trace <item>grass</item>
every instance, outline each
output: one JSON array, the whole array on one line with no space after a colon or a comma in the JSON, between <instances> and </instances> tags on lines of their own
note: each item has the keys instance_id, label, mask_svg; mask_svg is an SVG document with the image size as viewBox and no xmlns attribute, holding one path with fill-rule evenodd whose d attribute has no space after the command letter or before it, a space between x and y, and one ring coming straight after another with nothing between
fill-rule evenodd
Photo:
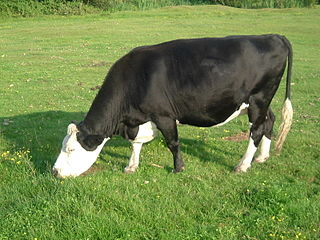
<instances>
[{"instance_id":1,"label":"grass","mask_svg":"<svg viewBox=\"0 0 320 240\"><path fill-rule=\"evenodd\" d=\"M106 15L96 15L77 17L42 17L23 19L1 19L0 28L0 173L0 239L201 239L320 239L320 144L319 53L320 22L319 8L306 9L248 10L216 6L164 8L142 12L123 12ZM220 128L198 128L187 126L179 126L182 148L187 170L180 174L172 174L172 158L161 137L142 148L141 166L137 174L127 175L122 173L130 155L130 144L117 136L107 144L97 162L87 175L73 179L60 180L52 177L50 170L58 154L68 123L73 120L81 120L88 109L96 93L95 87L100 84L113 62L134 47L173 39L240 34L278 33L286 35L291 41L294 49L293 84L294 124L280 156L273 155L265 164L255 164L247 174L234 175L232 170L246 149L247 141L233 142L224 139L248 130L247 118L243 116ZM280 121L280 110L284 96L285 84L284 80L272 104L277 117L275 133ZM159 169L151 164L163 166Z\"/></svg>"}]
</instances>

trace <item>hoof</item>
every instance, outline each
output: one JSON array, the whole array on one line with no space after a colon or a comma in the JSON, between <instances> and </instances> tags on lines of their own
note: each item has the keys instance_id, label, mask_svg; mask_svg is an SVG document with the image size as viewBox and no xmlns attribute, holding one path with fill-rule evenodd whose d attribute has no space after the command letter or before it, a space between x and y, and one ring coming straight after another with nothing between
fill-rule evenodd
<instances>
[{"instance_id":1,"label":"hoof","mask_svg":"<svg viewBox=\"0 0 320 240\"><path fill-rule=\"evenodd\" d=\"M176 173L183 172L185 169L184 165L183 167L180 167L172 170L173 173Z\"/></svg>"},{"instance_id":2,"label":"hoof","mask_svg":"<svg viewBox=\"0 0 320 240\"><path fill-rule=\"evenodd\" d=\"M126 167L124 170L124 173L127 174L131 174L135 173L137 168L130 167Z\"/></svg>"},{"instance_id":3,"label":"hoof","mask_svg":"<svg viewBox=\"0 0 320 240\"><path fill-rule=\"evenodd\" d=\"M251 167L249 166L243 165L239 165L235 167L234 170L235 173L243 173L247 172L247 170Z\"/></svg>"},{"instance_id":4,"label":"hoof","mask_svg":"<svg viewBox=\"0 0 320 240\"><path fill-rule=\"evenodd\" d=\"M263 157L259 156L255 158L254 161L259 163L263 163L270 157Z\"/></svg>"}]
</instances>

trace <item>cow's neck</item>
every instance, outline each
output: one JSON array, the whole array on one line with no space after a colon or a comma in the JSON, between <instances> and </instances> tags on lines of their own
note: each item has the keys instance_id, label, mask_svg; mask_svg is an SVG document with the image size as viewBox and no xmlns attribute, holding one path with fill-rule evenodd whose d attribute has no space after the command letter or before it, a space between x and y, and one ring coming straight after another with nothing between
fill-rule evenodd
<instances>
[{"instance_id":1,"label":"cow's neck","mask_svg":"<svg viewBox=\"0 0 320 240\"><path fill-rule=\"evenodd\" d=\"M120 93L116 92L111 89L112 86L108 86L105 82L95 98L83 122L85 126L92 135L104 135L104 137L111 137L116 130L118 125L121 120L122 113L124 112L124 107L122 95Z\"/></svg>"}]
</instances>

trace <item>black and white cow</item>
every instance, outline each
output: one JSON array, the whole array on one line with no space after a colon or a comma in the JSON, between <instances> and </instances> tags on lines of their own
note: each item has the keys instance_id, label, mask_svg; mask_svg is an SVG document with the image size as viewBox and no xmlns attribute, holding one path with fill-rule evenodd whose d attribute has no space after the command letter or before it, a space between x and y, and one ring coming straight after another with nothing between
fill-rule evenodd
<instances>
[{"instance_id":1,"label":"black and white cow","mask_svg":"<svg viewBox=\"0 0 320 240\"><path fill-rule=\"evenodd\" d=\"M133 172L137 169L139 162L139 154L143 143L152 140L155 134L155 130L159 129L163 135L169 148L173 155L175 173L184 170L184 163L181 156L176 120L183 124L205 127L219 126L244 113L248 114L250 125L250 133L249 144L246 152L234 170L238 172L246 172L250 166L255 153L261 141L261 152L256 158L256 162L264 162L269 156L272 130L275 118L269 106L278 88L288 61L285 101L282 114L283 122L276 147L280 150L291 125L293 112L290 97L290 85L292 62L292 48L290 42L283 36L270 34L257 36L230 36L222 38L209 38L176 40L155 45L136 48L118 60L111 68L88 113L83 121L79 125L69 124L67 135L63 142L61 152L53 168L54 174L60 177L77 176L88 169L95 161L105 142L114 135L121 135L133 142L133 152L125 172Z\"/></svg>"}]
</instances>

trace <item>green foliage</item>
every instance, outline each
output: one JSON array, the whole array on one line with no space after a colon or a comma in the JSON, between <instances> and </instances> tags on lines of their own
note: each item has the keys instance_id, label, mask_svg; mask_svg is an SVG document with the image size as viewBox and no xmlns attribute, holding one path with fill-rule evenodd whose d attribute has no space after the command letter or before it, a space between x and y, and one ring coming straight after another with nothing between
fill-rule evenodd
<instances>
[{"instance_id":1,"label":"green foliage","mask_svg":"<svg viewBox=\"0 0 320 240\"><path fill-rule=\"evenodd\" d=\"M23 1L15 0L9 1L1 0L0 3L0 14L3 16L13 16L17 15L24 16L37 15L42 11L38 8L41 8L41 4L37 2L31 1Z\"/></svg>"},{"instance_id":2,"label":"green foliage","mask_svg":"<svg viewBox=\"0 0 320 240\"><path fill-rule=\"evenodd\" d=\"M8 1L4 0L0 0L0 16L21 16L26 17L44 15L82 15L88 13L95 13L99 10L84 4L83 5L82 1L75 1L45 0L41 1L31 0L14 0Z\"/></svg>"},{"instance_id":3,"label":"green foliage","mask_svg":"<svg viewBox=\"0 0 320 240\"><path fill-rule=\"evenodd\" d=\"M241 8L281 8L304 7L314 6L317 0L9 0L11 1L4 0L0 0L0 16L21 16L26 17L44 15L81 15L89 13L108 12L112 12L126 10L144 10L168 6L188 5L219 4Z\"/></svg>"},{"instance_id":4,"label":"green foliage","mask_svg":"<svg viewBox=\"0 0 320 240\"><path fill-rule=\"evenodd\" d=\"M9 1L5 0L0 0L0 16L24 16L22 17L45 15L82 15L88 13L95 13L103 11L112 12L124 10L143 10L167 6L185 5L189 5L210 3L210 0L138 0L13 0Z\"/></svg>"},{"instance_id":5,"label":"green foliage","mask_svg":"<svg viewBox=\"0 0 320 240\"><path fill-rule=\"evenodd\" d=\"M304 7L308 7L313 6L316 4L316 0L221 0L218 2L224 5L236 7L241 8L285 8Z\"/></svg>"},{"instance_id":6,"label":"green foliage","mask_svg":"<svg viewBox=\"0 0 320 240\"><path fill-rule=\"evenodd\" d=\"M213 3L213 1L207 0L84 0L84 4L88 4L104 10L109 10L109 11L113 9L119 10L124 9L137 9L142 10L161 7L168 6L188 5L192 5L207 4Z\"/></svg>"}]
</instances>

